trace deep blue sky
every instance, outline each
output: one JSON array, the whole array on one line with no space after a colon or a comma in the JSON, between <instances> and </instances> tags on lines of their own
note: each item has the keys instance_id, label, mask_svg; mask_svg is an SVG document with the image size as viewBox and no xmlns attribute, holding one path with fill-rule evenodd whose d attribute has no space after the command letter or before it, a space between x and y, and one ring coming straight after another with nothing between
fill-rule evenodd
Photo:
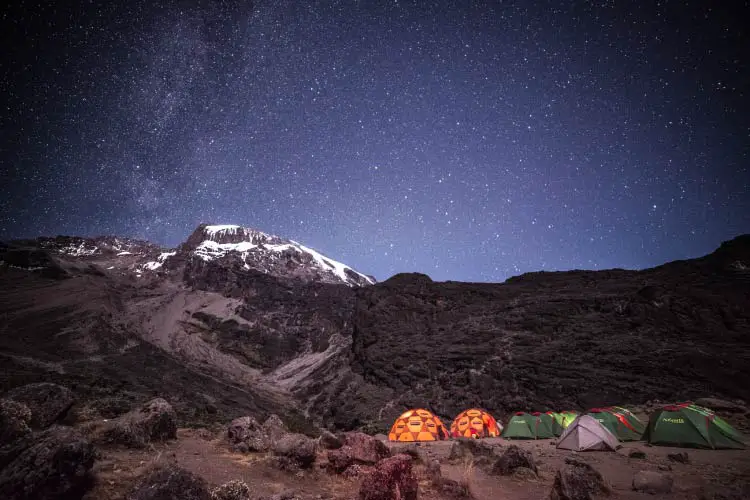
<instances>
[{"instance_id":1,"label":"deep blue sky","mask_svg":"<svg viewBox=\"0 0 750 500\"><path fill-rule=\"evenodd\" d=\"M660 2L660 6L644 6L641 2L295 1L265 0L239 7L231 2L135 2L93 2L65 8L62 2L22 2L4 13L1 26L6 39L0 76L1 122L0 239L59 234L135 236L169 246L182 242L199 222L237 223L298 240L381 280L400 271L421 271L439 280L499 281L524 271L608 267L640 268L710 252L722 241L750 231L750 124L747 7L710 7L711 2Z\"/></svg>"}]
</instances>

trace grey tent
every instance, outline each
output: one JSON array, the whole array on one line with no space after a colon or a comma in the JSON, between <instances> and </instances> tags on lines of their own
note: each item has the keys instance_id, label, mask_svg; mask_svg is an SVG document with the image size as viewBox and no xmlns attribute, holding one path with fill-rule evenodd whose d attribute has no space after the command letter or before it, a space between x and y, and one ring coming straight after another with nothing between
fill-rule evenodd
<instances>
[{"instance_id":1,"label":"grey tent","mask_svg":"<svg viewBox=\"0 0 750 500\"><path fill-rule=\"evenodd\" d=\"M557 448L578 451L590 451L592 450L613 451L620 446L617 437L613 434L598 421L594 418L588 415L581 415L574 420L564 431L558 440Z\"/></svg>"}]
</instances>

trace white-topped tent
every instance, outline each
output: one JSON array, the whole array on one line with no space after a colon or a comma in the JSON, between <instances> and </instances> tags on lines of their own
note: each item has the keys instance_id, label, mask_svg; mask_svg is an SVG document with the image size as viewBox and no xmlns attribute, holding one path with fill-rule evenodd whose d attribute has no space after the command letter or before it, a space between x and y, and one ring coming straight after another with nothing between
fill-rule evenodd
<instances>
[{"instance_id":1,"label":"white-topped tent","mask_svg":"<svg viewBox=\"0 0 750 500\"><path fill-rule=\"evenodd\" d=\"M564 431L558 440L557 449L566 449L576 451L613 451L619 447L619 439L594 418L588 415L581 415L576 418Z\"/></svg>"}]
</instances>

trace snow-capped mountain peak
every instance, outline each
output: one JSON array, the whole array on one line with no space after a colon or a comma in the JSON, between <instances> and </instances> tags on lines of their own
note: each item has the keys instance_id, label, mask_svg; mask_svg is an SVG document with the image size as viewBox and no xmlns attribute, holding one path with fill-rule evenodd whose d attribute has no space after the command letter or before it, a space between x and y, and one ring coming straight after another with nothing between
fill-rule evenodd
<instances>
[{"instance_id":1,"label":"snow-capped mountain peak","mask_svg":"<svg viewBox=\"0 0 750 500\"><path fill-rule=\"evenodd\" d=\"M246 270L253 269L270 274L308 279L332 283L343 283L353 287L376 283L373 278L358 272L347 265L330 258L298 242L237 225L211 225L201 224L183 245L183 249L191 252L193 256L205 262L239 258L242 268Z\"/></svg>"}]
</instances>

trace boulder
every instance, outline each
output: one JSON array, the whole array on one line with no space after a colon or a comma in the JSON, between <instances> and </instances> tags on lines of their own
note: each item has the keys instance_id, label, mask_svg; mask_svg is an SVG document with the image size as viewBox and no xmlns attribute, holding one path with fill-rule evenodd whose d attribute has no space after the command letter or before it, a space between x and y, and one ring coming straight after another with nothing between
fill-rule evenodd
<instances>
[{"instance_id":1,"label":"boulder","mask_svg":"<svg viewBox=\"0 0 750 500\"><path fill-rule=\"evenodd\" d=\"M97 439L104 442L124 445L130 447L138 448L154 441L163 441L176 438L177 425L176 420L176 413L170 404L162 398L156 398L149 401L139 408L107 423Z\"/></svg>"},{"instance_id":2,"label":"boulder","mask_svg":"<svg viewBox=\"0 0 750 500\"><path fill-rule=\"evenodd\" d=\"M608 493L609 489L604 482L603 478L599 472L590 465L583 461L572 459L566 459L566 465L557 471L549 498L552 500L592 500L594 496Z\"/></svg>"},{"instance_id":3,"label":"boulder","mask_svg":"<svg viewBox=\"0 0 750 500\"><path fill-rule=\"evenodd\" d=\"M359 432L351 432L343 434L343 445L351 447L351 456L356 462L364 464L375 464L381 459L389 457L391 454L387 446L381 441L369 435Z\"/></svg>"},{"instance_id":4,"label":"boulder","mask_svg":"<svg viewBox=\"0 0 750 500\"><path fill-rule=\"evenodd\" d=\"M351 446L344 446L338 449L327 451L328 467L329 471L335 473L343 473L347 468L355 463Z\"/></svg>"},{"instance_id":5,"label":"boulder","mask_svg":"<svg viewBox=\"0 0 750 500\"><path fill-rule=\"evenodd\" d=\"M510 445L505 451L494 463L491 470L491 474L500 475L511 475L515 469L519 467L524 467L529 469L538 474L537 466L531 453L518 447L517 445Z\"/></svg>"},{"instance_id":6,"label":"boulder","mask_svg":"<svg viewBox=\"0 0 750 500\"><path fill-rule=\"evenodd\" d=\"M80 497L91 484L90 472L95 459L95 450L92 444L77 431L69 427L54 426L32 436L27 436L17 442L24 442L13 450L13 454L5 458L0 471L0 498L7 500L19 500L71 498Z\"/></svg>"},{"instance_id":7,"label":"boulder","mask_svg":"<svg viewBox=\"0 0 750 500\"><path fill-rule=\"evenodd\" d=\"M286 434L274 443L273 450L274 455L287 460L290 465L302 468L308 468L314 463L316 456L316 448L314 440L302 434Z\"/></svg>"},{"instance_id":8,"label":"boulder","mask_svg":"<svg viewBox=\"0 0 750 500\"><path fill-rule=\"evenodd\" d=\"M629 451L628 457L634 459L645 459L646 457L646 453L642 450L638 448L634 448Z\"/></svg>"},{"instance_id":9,"label":"boulder","mask_svg":"<svg viewBox=\"0 0 750 500\"><path fill-rule=\"evenodd\" d=\"M412 471L412 460L410 456L403 454L399 454L392 457L383 459L376 464L374 470L364 478L359 491L359 500L418 500L418 483Z\"/></svg>"},{"instance_id":10,"label":"boulder","mask_svg":"<svg viewBox=\"0 0 750 500\"><path fill-rule=\"evenodd\" d=\"M265 421L262 426L263 433L271 443L281 439L284 435L289 433L289 431L280 418L276 414L271 414Z\"/></svg>"},{"instance_id":11,"label":"boulder","mask_svg":"<svg viewBox=\"0 0 750 500\"><path fill-rule=\"evenodd\" d=\"M689 456L687 452L681 452L677 453L668 453L667 458L671 461L684 464L689 464L690 462Z\"/></svg>"},{"instance_id":12,"label":"boulder","mask_svg":"<svg viewBox=\"0 0 750 500\"><path fill-rule=\"evenodd\" d=\"M263 452L269 450L269 440L261 425L251 416L244 416L231 421L227 428L227 437L230 444L236 451L245 452L251 451L254 452Z\"/></svg>"},{"instance_id":13,"label":"boulder","mask_svg":"<svg viewBox=\"0 0 750 500\"><path fill-rule=\"evenodd\" d=\"M538 478L537 473L530 469L525 467L516 467L511 474L514 479L517 479L523 481L534 480Z\"/></svg>"},{"instance_id":14,"label":"boulder","mask_svg":"<svg viewBox=\"0 0 750 500\"><path fill-rule=\"evenodd\" d=\"M30 433L31 412L25 404L12 400L0 399L0 444L10 443L15 440Z\"/></svg>"},{"instance_id":15,"label":"boulder","mask_svg":"<svg viewBox=\"0 0 750 500\"><path fill-rule=\"evenodd\" d=\"M332 433L326 430L322 430L319 440L320 446L324 449L333 450L341 448L343 444L342 444L341 440Z\"/></svg>"},{"instance_id":16,"label":"boulder","mask_svg":"<svg viewBox=\"0 0 750 500\"><path fill-rule=\"evenodd\" d=\"M31 412L31 419L30 426L35 429L43 429L58 421L64 416L74 403L73 393L65 387L51 383L36 383L15 388L6 393L3 397L26 405Z\"/></svg>"},{"instance_id":17,"label":"boulder","mask_svg":"<svg viewBox=\"0 0 750 500\"><path fill-rule=\"evenodd\" d=\"M126 500L212 500L207 484L203 479L184 469L174 466L155 469L140 480L126 497Z\"/></svg>"},{"instance_id":18,"label":"boulder","mask_svg":"<svg viewBox=\"0 0 750 500\"><path fill-rule=\"evenodd\" d=\"M453 462L460 461L467 459L471 459L475 462L479 463L484 462L488 463L497 460L497 456L494 449L490 446L476 439L461 438L453 442L450 451L448 459Z\"/></svg>"},{"instance_id":19,"label":"boulder","mask_svg":"<svg viewBox=\"0 0 750 500\"><path fill-rule=\"evenodd\" d=\"M673 478L664 474L654 471L640 471L635 474L632 484L633 490L652 494L662 494L671 492L673 483Z\"/></svg>"},{"instance_id":20,"label":"boulder","mask_svg":"<svg viewBox=\"0 0 750 500\"><path fill-rule=\"evenodd\" d=\"M446 478L441 478L432 483L433 488L447 497L458 499L469 499L473 498L468 485L461 482Z\"/></svg>"},{"instance_id":21,"label":"boulder","mask_svg":"<svg viewBox=\"0 0 750 500\"><path fill-rule=\"evenodd\" d=\"M240 480L233 480L216 487L211 492L211 500L251 500L252 497L250 488L246 483Z\"/></svg>"}]
</instances>

